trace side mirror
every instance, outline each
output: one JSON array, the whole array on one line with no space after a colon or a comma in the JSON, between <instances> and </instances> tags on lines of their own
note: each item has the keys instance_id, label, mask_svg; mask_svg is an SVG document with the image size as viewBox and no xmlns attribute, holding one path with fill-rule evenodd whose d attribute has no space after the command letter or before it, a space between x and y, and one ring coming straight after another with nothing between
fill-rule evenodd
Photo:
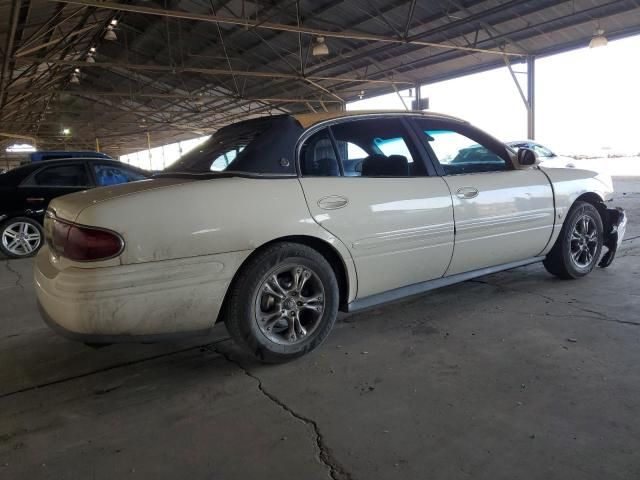
<instances>
[{"instance_id":1,"label":"side mirror","mask_svg":"<svg viewBox=\"0 0 640 480\"><path fill-rule=\"evenodd\" d=\"M531 166L535 165L539 163L539 159L537 154L534 150L527 148L520 148L517 153L518 163L522 166Z\"/></svg>"}]
</instances>

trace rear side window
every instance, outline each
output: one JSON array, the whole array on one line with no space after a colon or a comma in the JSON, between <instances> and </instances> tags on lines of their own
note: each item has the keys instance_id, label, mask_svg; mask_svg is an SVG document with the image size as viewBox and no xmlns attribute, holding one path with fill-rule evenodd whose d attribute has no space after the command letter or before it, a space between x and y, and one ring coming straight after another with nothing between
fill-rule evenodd
<instances>
[{"instance_id":1,"label":"rear side window","mask_svg":"<svg viewBox=\"0 0 640 480\"><path fill-rule=\"evenodd\" d=\"M25 185L36 186L63 187L86 187L90 185L86 170L83 164L67 164L63 165L47 167L37 172L24 183Z\"/></svg>"},{"instance_id":2,"label":"rear side window","mask_svg":"<svg viewBox=\"0 0 640 480\"><path fill-rule=\"evenodd\" d=\"M98 186L106 186L137 181L147 178L143 175L128 169L112 165L102 164L93 164L93 168Z\"/></svg>"},{"instance_id":3,"label":"rear side window","mask_svg":"<svg viewBox=\"0 0 640 480\"><path fill-rule=\"evenodd\" d=\"M324 129L316 133L306 140L301 149L300 158L300 166L302 175L307 176L340 176L339 163L333 145L327 129Z\"/></svg>"},{"instance_id":4,"label":"rear side window","mask_svg":"<svg viewBox=\"0 0 640 480\"><path fill-rule=\"evenodd\" d=\"M400 119L394 118L356 120L337 124L330 127L335 139L339 155L342 161L345 176L380 177L399 177L422 176L426 175L426 169L409 136Z\"/></svg>"},{"instance_id":5,"label":"rear side window","mask_svg":"<svg viewBox=\"0 0 640 480\"><path fill-rule=\"evenodd\" d=\"M368 156L367 152L357 144L343 140L336 140L336 144L341 156L344 170L344 176L361 176L363 160Z\"/></svg>"}]
</instances>

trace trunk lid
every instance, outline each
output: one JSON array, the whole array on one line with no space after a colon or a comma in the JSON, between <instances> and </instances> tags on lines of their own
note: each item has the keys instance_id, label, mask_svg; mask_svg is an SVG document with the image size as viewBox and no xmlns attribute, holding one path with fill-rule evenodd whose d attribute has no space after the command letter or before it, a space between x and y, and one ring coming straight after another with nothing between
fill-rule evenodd
<instances>
[{"instance_id":1,"label":"trunk lid","mask_svg":"<svg viewBox=\"0 0 640 480\"><path fill-rule=\"evenodd\" d=\"M59 218L74 222L82 210L91 205L94 205L112 199L127 196L146 191L172 187L194 181L194 179L188 178L154 178L151 179L105 187L100 187L59 197L53 200L50 204L48 209L52 211Z\"/></svg>"}]
</instances>

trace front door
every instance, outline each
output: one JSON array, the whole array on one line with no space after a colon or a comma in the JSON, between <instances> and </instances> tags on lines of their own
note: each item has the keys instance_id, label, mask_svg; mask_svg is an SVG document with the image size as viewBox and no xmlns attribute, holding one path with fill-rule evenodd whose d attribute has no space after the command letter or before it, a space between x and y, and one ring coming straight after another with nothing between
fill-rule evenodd
<instances>
[{"instance_id":1,"label":"front door","mask_svg":"<svg viewBox=\"0 0 640 480\"><path fill-rule=\"evenodd\" d=\"M428 175L424 161L413 144L403 122L397 118L374 118L344 121L318 131L304 141L300 152L301 182L309 208L315 220L344 243L352 255L357 271L359 299L385 291L441 277L448 267L453 251L453 209L448 187L442 178Z\"/></svg>"},{"instance_id":2,"label":"front door","mask_svg":"<svg viewBox=\"0 0 640 480\"><path fill-rule=\"evenodd\" d=\"M550 238L554 222L554 208L552 188L546 176L538 168L515 169L510 157L501 143L469 126L452 122L448 125L436 120L423 119L415 121L429 151L434 156L452 195L456 230L453 260L446 274L450 275L527 259L536 256L543 250Z\"/></svg>"}]
</instances>

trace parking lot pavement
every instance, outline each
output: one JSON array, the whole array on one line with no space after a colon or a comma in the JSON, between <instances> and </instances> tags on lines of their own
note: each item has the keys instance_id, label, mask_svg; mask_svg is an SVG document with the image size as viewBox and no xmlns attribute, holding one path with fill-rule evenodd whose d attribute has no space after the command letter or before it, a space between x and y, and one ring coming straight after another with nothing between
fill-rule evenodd
<instances>
[{"instance_id":1,"label":"parking lot pavement","mask_svg":"<svg viewBox=\"0 0 640 480\"><path fill-rule=\"evenodd\" d=\"M213 335L176 344L119 345L95 349L63 339L44 326L37 313L30 276L31 260L1 261L0 271L0 478L117 478L321 479L420 478L623 479L640 478L640 369L640 290L640 179L617 179L617 203L628 209L630 226L617 262L578 281L559 281L535 265L477 279L370 311L341 317L326 343L313 354L286 365L262 366L233 347L222 325L215 328Z\"/></svg>"}]
</instances>

